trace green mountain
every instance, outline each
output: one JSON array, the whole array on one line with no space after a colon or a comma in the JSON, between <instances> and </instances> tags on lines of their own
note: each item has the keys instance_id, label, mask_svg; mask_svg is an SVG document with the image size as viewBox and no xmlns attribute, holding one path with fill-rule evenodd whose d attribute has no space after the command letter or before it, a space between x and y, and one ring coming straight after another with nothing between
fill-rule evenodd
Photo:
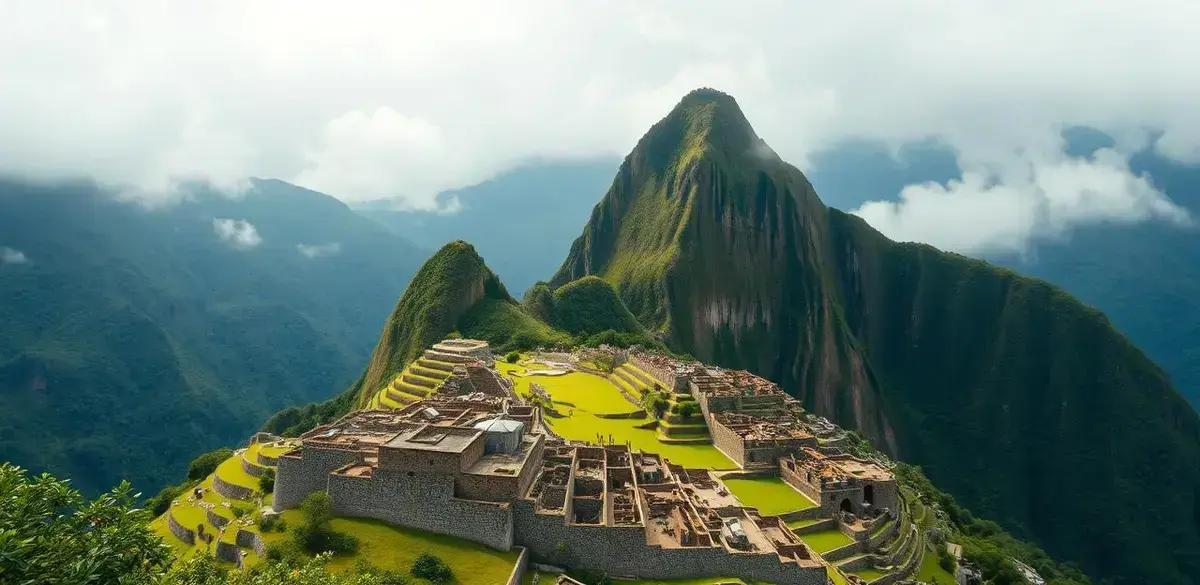
<instances>
[{"instance_id":1,"label":"green mountain","mask_svg":"<svg viewBox=\"0 0 1200 585\"><path fill-rule=\"evenodd\" d=\"M749 369L779 382L813 409L859 431L897 457L923 466L929 477L976 513L998 519L1016 535L1032 537L1057 558L1077 562L1089 573L1114 583L1200 583L1200 420L1153 363L1112 328L1104 316L1051 285L985 263L920 245L892 243L859 219L824 206L802 173L781 160L754 132L732 97L706 88L689 94L642 138L628 157L550 285L556 287L591 274L610 282L639 321L674 349L723 365Z\"/></svg>"},{"instance_id":2,"label":"green mountain","mask_svg":"<svg viewBox=\"0 0 1200 585\"><path fill-rule=\"evenodd\" d=\"M247 192L233 198L193 185L184 201L152 210L117 200L112 194L87 183L43 185L0 180L0 246L14 251L0 266L0 451L15 464L71 477L74 485L91 493L127 478L146 495L183 473L192 457L215 447L239 443L271 413L287 405L321 399L350 383L368 356L380 322L415 269L418 249L332 198L277 181L254 181Z\"/></svg>"},{"instance_id":3,"label":"green mountain","mask_svg":"<svg viewBox=\"0 0 1200 585\"><path fill-rule=\"evenodd\" d=\"M444 246L419 269L387 320L363 377L351 388L359 404L365 404L373 394L399 373L426 348L453 334L488 340L495 348L530 347L570 343L569 336L538 320L511 297L504 286L469 243L454 241Z\"/></svg>"},{"instance_id":4,"label":"green mountain","mask_svg":"<svg viewBox=\"0 0 1200 585\"><path fill-rule=\"evenodd\" d=\"M534 285L526 295L525 304L535 316L573 335L592 335L608 330L623 332L641 332L641 326L623 303L610 283L595 276L586 276L552 290L547 284L539 282Z\"/></svg>"}]
</instances>

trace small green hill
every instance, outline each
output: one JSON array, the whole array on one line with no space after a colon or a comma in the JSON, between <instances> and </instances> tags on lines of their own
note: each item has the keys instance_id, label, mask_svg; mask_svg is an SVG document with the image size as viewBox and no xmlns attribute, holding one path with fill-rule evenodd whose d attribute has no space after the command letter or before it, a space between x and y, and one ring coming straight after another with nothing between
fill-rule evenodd
<instances>
[{"instance_id":1,"label":"small green hill","mask_svg":"<svg viewBox=\"0 0 1200 585\"><path fill-rule=\"evenodd\" d=\"M539 282L527 293L525 304L531 313L561 329L575 335L589 335L609 330L636 333L644 330L621 300L610 283L596 276L586 276L565 284L552 291L547 284Z\"/></svg>"}]
</instances>

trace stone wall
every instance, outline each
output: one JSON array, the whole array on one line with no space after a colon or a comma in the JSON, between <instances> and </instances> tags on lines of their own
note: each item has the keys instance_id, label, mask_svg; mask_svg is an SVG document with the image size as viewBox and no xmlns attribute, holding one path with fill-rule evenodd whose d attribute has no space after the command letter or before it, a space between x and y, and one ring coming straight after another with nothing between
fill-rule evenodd
<instances>
[{"instance_id":1,"label":"stone wall","mask_svg":"<svg viewBox=\"0 0 1200 585\"><path fill-rule=\"evenodd\" d=\"M240 569L243 565L243 554L240 548L233 543L218 541L215 552L215 556L219 560L235 564Z\"/></svg>"},{"instance_id":2,"label":"stone wall","mask_svg":"<svg viewBox=\"0 0 1200 585\"><path fill-rule=\"evenodd\" d=\"M231 520L221 515L216 513L209 508L206 512L206 517L209 523L218 528L221 528L230 523Z\"/></svg>"},{"instance_id":3,"label":"stone wall","mask_svg":"<svg viewBox=\"0 0 1200 585\"><path fill-rule=\"evenodd\" d=\"M266 553L266 548L265 543L259 534L245 529L239 528L235 536L236 544L240 547L252 548L259 557L265 557Z\"/></svg>"},{"instance_id":4,"label":"stone wall","mask_svg":"<svg viewBox=\"0 0 1200 585\"><path fill-rule=\"evenodd\" d=\"M177 522L171 513L168 513L167 518L168 529L180 540L190 545L195 543L196 536L195 531L182 525Z\"/></svg>"},{"instance_id":5,"label":"stone wall","mask_svg":"<svg viewBox=\"0 0 1200 585\"><path fill-rule=\"evenodd\" d=\"M477 461L484 454L485 444L484 433L480 432L461 453L405 448L395 448L384 445L379 448L379 468L411 470L419 474L453 474L463 472Z\"/></svg>"},{"instance_id":6,"label":"stone wall","mask_svg":"<svg viewBox=\"0 0 1200 585\"><path fill-rule=\"evenodd\" d=\"M240 464L243 470L250 475L256 477L261 477L267 473L267 468L260 465L254 464L247 460L244 456L240 456L239 459Z\"/></svg>"},{"instance_id":7,"label":"stone wall","mask_svg":"<svg viewBox=\"0 0 1200 585\"><path fill-rule=\"evenodd\" d=\"M338 449L322 449L311 447L305 447L297 454L291 454L280 457L277 466L273 508L280 511L297 507L302 500L313 492L325 490L328 483L329 474L342 466L355 462L358 458L357 451Z\"/></svg>"},{"instance_id":8,"label":"stone wall","mask_svg":"<svg viewBox=\"0 0 1200 585\"><path fill-rule=\"evenodd\" d=\"M731 429L717 421L715 417L708 416L707 419L714 446L740 467L746 467L744 444L742 438Z\"/></svg>"},{"instance_id":9,"label":"stone wall","mask_svg":"<svg viewBox=\"0 0 1200 585\"><path fill-rule=\"evenodd\" d=\"M366 478L341 475L329 475L328 489L334 513L338 515L373 518L400 525L458 537L481 543L503 551L509 550L513 544L513 522L510 504L503 504L465 500L454 497L454 477L449 475L411 475L407 472L377 469L373 477Z\"/></svg>"},{"instance_id":10,"label":"stone wall","mask_svg":"<svg viewBox=\"0 0 1200 585\"><path fill-rule=\"evenodd\" d=\"M254 494L254 490L241 486L225 482L218 474L213 474L213 489L219 494L227 498L238 500L250 500Z\"/></svg>"},{"instance_id":11,"label":"stone wall","mask_svg":"<svg viewBox=\"0 0 1200 585\"><path fill-rule=\"evenodd\" d=\"M528 568L529 553L527 548L523 547L516 547L518 551L518 558L510 575L506 585L521 585L524 576Z\"/></svg>"},{"instance_id":12,"label":"stone wall","mask_svg":"<svg viewBox=\"0 0 1200 585\"><path fill-rule=\"evenodd\" d=\"M581 569L602 572L615 576L635 576L654 579L700 578L715 575L733 575L785 585L825 585L827 577L823 566L805 567L781 563L778 554L729 553L722 547L696 547L669 549L651 546L646 541L646 529L642 527L620 527L565 525L563 516L536 513L530 500L519 500L513 506L514 524L517 543L527 547L535 558L557 564L565 564Z\"/></svg>"},{"instance_id":13,"label":"stone wall","mask_svg":"<svg viewBox=\"0 0 1200 585\"><path fill-rule=\"evenodd\" d=\"M526 493L540 468L537 464L541 459L544 446L544 437L538 436L535 443L532 447L526 464L519 475L507 476L464 474L458 477L456 496L463 499L499 502L505 502L517 499Z\"/></svg>"}]
</instances>

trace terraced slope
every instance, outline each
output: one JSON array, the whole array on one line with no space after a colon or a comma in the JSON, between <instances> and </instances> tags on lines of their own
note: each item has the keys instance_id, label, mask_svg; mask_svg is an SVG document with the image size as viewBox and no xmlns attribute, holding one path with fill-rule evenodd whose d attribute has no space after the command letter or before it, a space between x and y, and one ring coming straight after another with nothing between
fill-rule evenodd
<instances>
[{"instance_id":1,"label":"terraced slope","mask_svg":"<svg viewBox=\"0 0 1200 585\"><path fill-rule=\"evenodd\" d=\"M260 562L265 542L257 524L261 507L270 503L270 494L263 494L258 479L274 469L278 456L292 448L295 443L288 441L266 443L252 442L218 465L215 471L198 484L201 496L196 498L194 490L187 492L177 498L164 514L151 523L151 528L183 558L196 554L217 554L218 558L233 563L239 553L247 565ZM211 544L204 538L205 534L213 536Z\"/></svg>"}]
</instances>

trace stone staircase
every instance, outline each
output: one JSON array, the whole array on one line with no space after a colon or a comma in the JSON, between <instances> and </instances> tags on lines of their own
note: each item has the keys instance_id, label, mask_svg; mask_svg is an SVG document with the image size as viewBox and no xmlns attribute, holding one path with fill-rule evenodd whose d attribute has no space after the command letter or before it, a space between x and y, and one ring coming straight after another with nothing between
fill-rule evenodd
<instances>
[{"instance_id":1,"label":"stone staircase","mask_svg":"<svg viewBox=\"0 0 1200 585\"><path fill-rule=\"evenodd\" d=\"M419 358L410 364L386 386L378 391L368 404L368 408L384 408L399 409L413 402L427 398L437 392L440 387L451 374L456 365L467 362L470 358L456 354L427 348Z\"/></svg>"}]
</instances>

